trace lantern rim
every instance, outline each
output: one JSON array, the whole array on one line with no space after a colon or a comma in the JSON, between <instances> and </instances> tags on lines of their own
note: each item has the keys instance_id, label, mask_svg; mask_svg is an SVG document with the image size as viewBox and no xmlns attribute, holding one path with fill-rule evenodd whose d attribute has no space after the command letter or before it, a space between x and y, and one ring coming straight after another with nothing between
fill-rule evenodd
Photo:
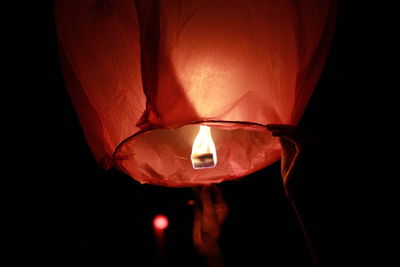
<instances>
[{"instance_id":1,"label":"lantern rim","mask_svg":"<svg viewBox=\"0 0 400 267\"><path fill-rule=\"evenodd\" d=\"M159 130L174 130L186 126L204 125L218 128L221 130L243 130L261 132L267 134L271 132L266 127L266 125L254 122L240 121L214 120L203 120L199 121L192 121L183 123L176 127L166 128L161 127L147 128L140 131L124 139L116 148L112 156L113 165L118 169L130 176L135 180L141 183L146 183L168 187L190 187L203 185L206 183L199 181L198 183L194 182L171 182L170 180L166 180L166 182L160 181L156 183L149 181L144 181L140 179L136 179L134 175L127 170L119 161L123 161L127 159L123 156L118 154L125 145L142 135ZM279 159L281 153L279 152L274 154L273 158L268 164L254 168L253 167L251 172L248 172L244 175L229 178L225 177L217 177L212 181L207 183L218 183L243 177L253 172L261 169L269 165Z\"/></svg>"},{"instance_id":2,"label":"lantern rim","mask_svg":"<svg viewBox=\"0 0 400 267\"><path fill-rule=\"evenodd\" d=\"M161 128L163 127L148 128L141 130L129 136L119 143L115 150L114 151L112 156L113 166L117 166L117 164L115 164L118 160L116 155L121 147L132 139L138 136L147 132L164 129L164 130L169 129L177 129L184 126L189 125L199 125L214 126L218 126L222 128L221 126L225 124L235 124L251 126L248 128L259 129L260 126L261 128L267 131L266 125L254 122L238 121L216 120L203 120L201 121L194 121L180 124L179 126L171 128ZM228 127L228 128L232 129L236 129L233 127ZM242 127L236 127L239 128L244 128Z\"/></svg>"}]
</instances>

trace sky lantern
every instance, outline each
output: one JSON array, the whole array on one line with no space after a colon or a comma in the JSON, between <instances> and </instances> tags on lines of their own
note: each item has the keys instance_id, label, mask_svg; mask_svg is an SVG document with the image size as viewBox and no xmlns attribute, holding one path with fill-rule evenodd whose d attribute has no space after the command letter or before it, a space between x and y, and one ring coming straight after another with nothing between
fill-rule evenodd
<instances>
[{"instance_id":1,"label":"sky lantern","mask_svg":"<svg viewBox=\"0 0 400 267\"><path fill-rule=\"evenodd\" d=\"M297 124L303 113L322 70L333 34L335 18L335 2L326 0L285 1L265 0L243 1L235 0L117 0L56 0L55 15L59 40L60 59L67 87L89 145L96 159L105 170L115 166L139 182L174 187L192 186L219 182L240 178L271 164L280 159L280 144L264 126L271 123Z\"/></svg>"}]
</instances>

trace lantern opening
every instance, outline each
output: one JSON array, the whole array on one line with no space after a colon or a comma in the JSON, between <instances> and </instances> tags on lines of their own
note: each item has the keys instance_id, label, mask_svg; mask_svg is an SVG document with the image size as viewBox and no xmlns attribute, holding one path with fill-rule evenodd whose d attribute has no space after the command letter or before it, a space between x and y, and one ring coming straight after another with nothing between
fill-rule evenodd
<instances>
[{"instance_id":1,"label":"lantern opening","mask_svg":"<svg viewBox=\"0 0 400 267\"><path fill-rule=\"evenodd\" d=\"M119 146L114 155L114 161L116 166L133 177L140 182L172 187L180 187L195 186L213 183L219 183L226 180L231 180L243 177L276 161L280 156L280 149L279 140L273 137L269 131L263 126L252 123L220 122L209 122L190 123L174 129L154 129L141 132L128 138ZM194 142L199 133L199 126L207 126L212 128L212 138L215 144L215 155L218 155L218 163L213 159L215 166L201 169L195 169L191 158L191 154Z\"/></svg>"},{"instance_id":2,"label":"lantern opening","mask_svg":"<svg viewBox=\"0 0 400 267\"><path fill-rule=\"evenodd\" d=\"M217 158L215 145L211 135L211 131L210 127L201 125L200 126L199 132L195 139L193 143L191 157L192 164L194 169L214 168L217 163Z\"/></svg>"}]
</instances>

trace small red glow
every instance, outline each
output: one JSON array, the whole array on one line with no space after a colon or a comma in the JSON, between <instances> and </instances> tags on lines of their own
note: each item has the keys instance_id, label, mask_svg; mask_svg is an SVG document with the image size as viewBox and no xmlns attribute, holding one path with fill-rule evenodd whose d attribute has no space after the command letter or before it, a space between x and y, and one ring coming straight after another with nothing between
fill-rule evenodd
<instances>
[{"instance_id":1,"label":"small red glow","mask_svg":"<svg viewBox=\"0 0 400 267\"><path fill-rule=\"evenodd\" d=\"M167 228L169 223L168 220L168 219L165 215L159 214L160 215L156 215L153 220L153 224L154 228L159 230L163 230Z\"/></svg>"}]
</instances>

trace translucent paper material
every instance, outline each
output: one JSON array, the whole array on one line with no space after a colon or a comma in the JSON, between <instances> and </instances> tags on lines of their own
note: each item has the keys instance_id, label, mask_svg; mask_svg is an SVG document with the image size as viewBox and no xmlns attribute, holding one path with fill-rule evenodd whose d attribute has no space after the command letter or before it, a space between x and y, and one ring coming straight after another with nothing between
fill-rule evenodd
<instances>
[{"instance_id":1,"label":"translucent paper material","mask_svg":"<svg viewBox=\"0 0 400 267\"><path fill-rule=\"evenodd\" d=\"M278 143L263 126L270 123L297 124L306 106L323 67L333 33L335 9L333 1L315 0L310 1L260 0L212 0L136 0L57 0L56 5L56 18L61 58L66 84L81 122L85 135L96 159L106 169L114 166L122 170L140 182L169 186L190 186L239 178L265 167L279 159L280 148ZM192 145L200 124L211 126L218 156L218 163L215 168L194 170L190 158Z\"/></svg>"}]
</instances>

